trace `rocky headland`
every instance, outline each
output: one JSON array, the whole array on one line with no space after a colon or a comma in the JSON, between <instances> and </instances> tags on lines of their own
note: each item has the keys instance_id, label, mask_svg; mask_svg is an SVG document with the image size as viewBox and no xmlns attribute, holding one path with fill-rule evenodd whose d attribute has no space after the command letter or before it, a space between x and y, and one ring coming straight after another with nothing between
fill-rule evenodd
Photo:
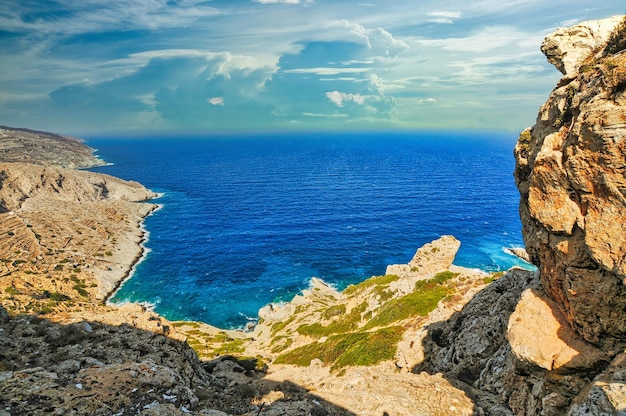
<instances>
[{"instance_id":1,"label":"rocky headland","mask_svg":"<svg viewBox=\"0 0 626 416\"><path fill-rule=\"evenodd\" d=\"M142 219L152 211L154 194L139 184L76 169L102 163L79 140L25 130L0 127L0 415L82 414L105 415L551 415L626 415L626 239L623 227L626 217L626 24L622 16L561 29L546 38L541 50L564 75L540 111L535 125L521 133L515 151L515 180L520 192L520 212L526 251L516 251L537 266L536 272L516 268L496 275L453 265L460 242L446 235L420 248L406 264L388 266L386 272L339 292L318 279L289 303L265 306L259 313L259 323L247 332L222 330L199 322L170 322L139 305L110 306L104 302L141 255ZM47 143L44 152L36 143Z\"/></svg>"}]
</instances>

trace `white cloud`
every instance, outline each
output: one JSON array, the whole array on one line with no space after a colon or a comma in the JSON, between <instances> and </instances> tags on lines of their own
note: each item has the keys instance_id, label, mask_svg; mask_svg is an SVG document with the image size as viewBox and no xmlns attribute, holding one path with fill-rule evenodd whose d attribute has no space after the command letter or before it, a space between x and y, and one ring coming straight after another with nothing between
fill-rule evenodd
<instances>
[{"instance_id":1,"label":"white cloud","mask_svg":"<svg viewBox=\"0 0 626 416\"><path fill-rule=\"evenodd\" d=\"M122 0L93 0L83 3L83 7L77 7L74 1L70 0L59 1L65 10L72 11L60 16L51 17L43 13L41 17L34 19L24 19L23 15L32 12L27 6L4 10L0 17L0 27L11 30L25 30L32 33L46 36L55 35L65 36L75 34L118 30L147 29L154 30L162 28L171 28L190 25L202 18L222 14L217 8L207 6L205 2L187 1L180 3L174 8L165 0L138 0L134 1Z\"/></svg>"},{"instance_id":2,"label":"white cloud","mask_svg":"<svg viewBox=\"0 0 626 416\"><path fill-rule=\"evenodd\" d=\"M163 116L162 122L174 128L187 128L244 119L252 126L286 123L299 118L331 124L331 117L348 117L351 122L373 116L386 122L416 126L451 117L440 108L455 105L458 124L477 119L473 101L491 103L503 95L520 97L520 103L511 108L515 115L500 124L512 124L535 117L542 93L547 94L559 75L543 58L538 47L550 29L625 11L614 1L596 3L592 9L581 0L571 1L565 9L558 4L536 0L478 0L470 2L448 2L400 0L380 3L369 0L346 1L276 0L219 1L203 0L84 0L77 6L76 0L37 1L0 0L0 28L7 33L0 55L0 119L6 124L26 124L36 117L62 129L79 122L93 130L126 126L156 128L156 124L136 124L135 120ZM126 124L115 125L116 116ZM455 23L447 26L435 23Z\"/></svg>"},{"instance_id":3,"label":"white cloud","mask_svg":"<svg viewBox=\"0 0 626 416\"><path fill-rule=\"evenodd\" d=\"M314 1L312 0L303 0L305 1L297 0L252 0L256 3L265 4L304 4L311 3Z\"/></svg>"},{"instance_id":4,"label":"white cloud","mask_svg":"<svg viewBox=\"0 0 626 416\"><path fill-rule=\"evenodd\" d=\"M457 11L453 12L449 11L436 11L438 12L433 12L427 13L428 16L435 17L439 17L453 19L457 19L461 17L461 12Z\"/></svg>"},{"instance_id":5,"label":"white cloud","mask_svg":"<svg viewBox=\"0 0 626 416\"><path fill-rule=\"evenodd\" d=\"M323 67L319 67L315 68L302 68L286 70L282 71L285 73L290 73L311 74L328 76L331 75L346 74L361 73L366 72L370 70L370 68L345 68Z\"/></svg>"},{"instance_id":6,"label":"white cloud","mask_svg":"<svg viewBox=\"0 0 626 416\"><path fill-rule=\"evenodd\" d=\"M507 46L515 47L521 45L530 45L529 38L535 40L531 45L540 45L543 38L543 34L530 33L520 32L513 27L505 26L493 26L487 27L466 37L460 38L424 39L415 40L419 46L426 46L437 47L448 51L472 53L484 53Z\"/></svg>"},{"instance_id":7,"label":"white cloud","mask_svg":"<svg viewBox=\"0 0 626 416\"><path fill-rule=\"evenodd\" d=\"M574 25L580 22L581 20L577 18L576 19L572 19L559 22L559 26L565 27L569 27Z\"/></svg>"},{"instance_id":8,"label":"white cloud","mask_svg":"<svg viewBox=\"0 0 626 416\"><path fill-rule=\"evenodd\" d=\"M343 107L345 102L353 102L357 104L361 105L365 103L365 97L359 94L355 94L345 93L337 91L333 91L331 92L326 92L326 97L338 107Z\"/></svg>"},{"instance_id":9,"label":"white cloud","mask_svg":"<svg viewBox=\"0 0 626 416\"><path fill-rule=\"evenodd\" d=\"M433 17L429 21L436 23L450 24L454 22L455 19L461 18L462 14L458 11L437 11L433 12L427 13L428 16Z\"/></svg>"},{"instance_id":10,"label":"white cloud","mask_svg":"<svg viewBox=\"0 0 626 416\"><path fill-rule=\"evenodd\" d=\"M336 23L337 26L347 28L350 32L367 45L368 48L375 56L392 57L396 56L407 49L409 49L409 45L405 42L403 40L395 39L392 34L387 31L383 28L379 27L373 29L369 29L359 24L350 22L346 20L341 20Z\"/></svg>"},{"instance_id":11,"label":"white cloud","mask_svg":"<svg viewBox=\"0 0 626 416\"><path fill-rule=\"evenodd\" d=\"M315 113L306 112L301 115L308 117L329 118L346 118L349 116L348 114L340 113L325 114Z\"/></svg>"},{"instance_id":12,"label":"white cloud","mask_svg":"<svg viewBox=\"0 0 626 416\"><path fill-rule=\"evenodd\" d=\"M369 74L369 79L371 87L380 95L384 95L385 89L386 87L384 82L383 79L374 73Z\"/></svg>"}]
</instances>

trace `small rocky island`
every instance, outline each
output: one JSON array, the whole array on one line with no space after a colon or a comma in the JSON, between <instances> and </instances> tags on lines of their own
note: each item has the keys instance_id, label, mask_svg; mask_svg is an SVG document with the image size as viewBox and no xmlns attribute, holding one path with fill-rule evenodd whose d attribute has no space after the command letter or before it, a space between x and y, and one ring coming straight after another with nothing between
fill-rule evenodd
<instances>
[{"instance_id":1,"label":"small rocky island","mask_svg":"<svg viewBox=\"0 0 626 416\"><path fill-rule=\"evenodd\" d=\"M389 265L385 275L373 277L339 292L318 279L288 304L267 306L259 312L259 322L250 332L221 330L199 322L171 322L139 305L110 306L104 302L128 274L142 252L142 219L157 207L150 201L156 195L139 184L78 169L103 163L78 139L21 129L0 127L0 415L332 415L626 415L626 217L626 20L619 16L560 29L546 38L541 50L564 75L539 113L535 126L521 133L515 151L515 179L520 192L520 212L528 257L538 272L516 269L504 273L490 274L453 265L460 242L446 235L420 248L407 264Z\"/></svg>"}]
</instances>

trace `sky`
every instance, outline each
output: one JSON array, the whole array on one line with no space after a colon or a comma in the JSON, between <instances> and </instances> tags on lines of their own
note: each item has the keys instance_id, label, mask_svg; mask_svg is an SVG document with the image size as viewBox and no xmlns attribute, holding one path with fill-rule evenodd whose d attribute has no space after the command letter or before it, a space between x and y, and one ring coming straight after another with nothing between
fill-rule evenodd
<instances>
[{"instance_id":1,"label":"sky","mask_svg":"<svg viewBox=\"0 0 626 416\"><path fill-rule=\"evenodd\" d=\"M539 48L545 36L559 27L625 13L624 0L268 0L3 0L0 4L0 124L71 134L114 134L293 129L308 130L415 129L458 129L518 131L533 124L540 107L561 75L544 57Z\"/></svg>"}]
</instances>

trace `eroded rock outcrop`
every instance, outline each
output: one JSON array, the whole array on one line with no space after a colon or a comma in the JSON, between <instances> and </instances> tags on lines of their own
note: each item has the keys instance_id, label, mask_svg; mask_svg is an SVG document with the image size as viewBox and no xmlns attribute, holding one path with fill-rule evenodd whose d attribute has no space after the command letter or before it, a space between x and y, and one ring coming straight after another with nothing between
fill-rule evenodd
<instances>
[{"instance_id":1,"label":"eroded rock outcrop","mask_svg":"<svg viewBox=\"0 0 626 416\"><path fill-rule=\"evenodd\" d=\"M403 278L417 277L422 279L444 270L448 270L452 264L461 244L454 236L443 236L438 239L426 244L418 250L408 264L398 264L388 265L386 269L386 274L391 275L397 275Z\"/></svg>"},{"instance_id":2,"label":"eroded rock outcrop","mask_svg":"<svg viewBox=\"0 0 626 416\"><path fill-rule=\"evenodd\" d=\"M544 44L559 44L553 48L544 48L550 60L566 74L541 109L535 127L522 133L515 150L516 162L515 178L521 195L520 210L526 247L532 262L539 266L542 284L548 296L558 304L575 330L587 341L597 346L617 350L626 345L626 235L624 228L626 220L626 57L624 51L625 27L621 16L597 22L580 24L571 29L558 31L549 37Z\"/></svg>"}]
</instances>

